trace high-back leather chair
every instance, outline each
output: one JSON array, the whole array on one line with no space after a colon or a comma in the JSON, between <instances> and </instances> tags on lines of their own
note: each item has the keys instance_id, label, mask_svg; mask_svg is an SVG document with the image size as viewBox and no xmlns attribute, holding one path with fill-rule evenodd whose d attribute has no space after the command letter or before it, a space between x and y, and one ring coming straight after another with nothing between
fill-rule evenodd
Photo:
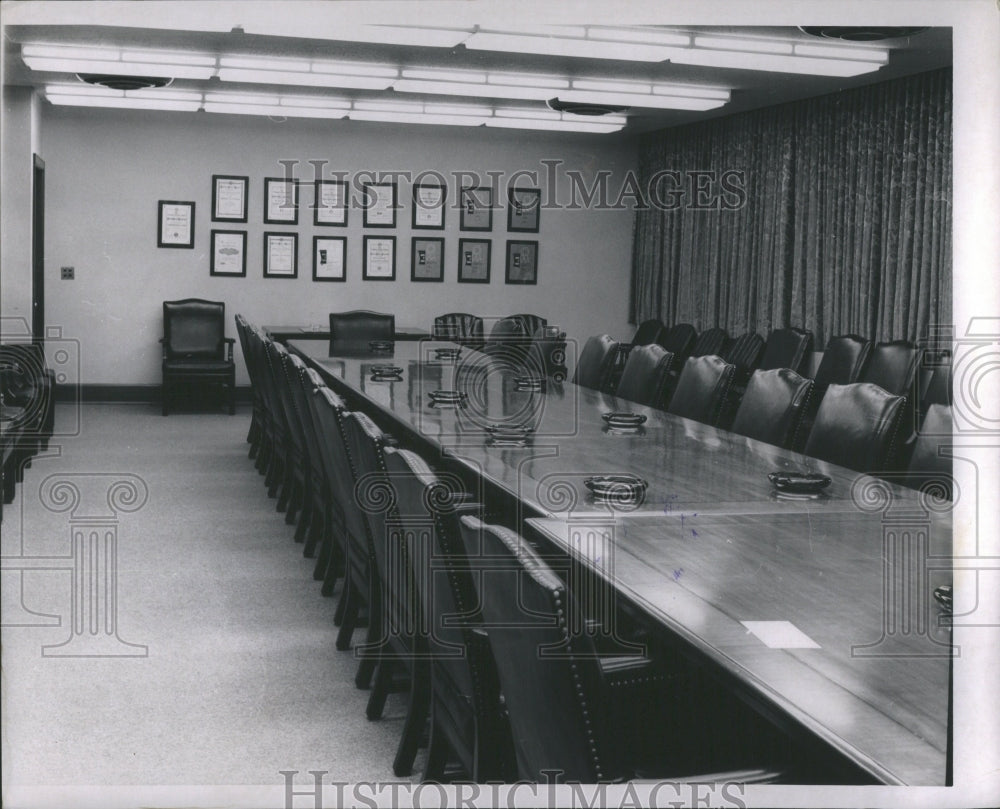
<instances>
[{"instance_id":1,"label":"high-back leather chair","mask_svg":"<svg viewBox=\"0 0 1000 809\"><path fill-rule=\"evenodd\" d=\"M796 372L800 372L812 345L813 337L811 332L791 327L772 330L768 336L759 365L759 370L770 370L778 368L787 368Z\"/></svg>"},{"instance_id":2,"label":"high-back leather chair","mask_svg":"<svg viewBox=\"0 0 1000 809\"><path fill-rule=\"evenodd\" d=\"M352 311L330 313L329 318L331 340L342 342L361 342L374 340L393 341L395 336L395 317L391 314L380 313L368 310L354 310Z\"/></svg>"},{"instance_id":3,"label":"high-back leather chair","mask_svg":"<svg viewBox=\"0 0 1000 809\"><path fill-rule=\"evenodd\" d=\"M675 369L679 369L690 355L697 338L697 332L691 324L681 323L664 329L658 340L658 344L673 355Z\"/></svg>"},{"instance_id":4,"label":"high-back leather chair","mask_svg":"<svg viewBox=\"0 0 1000 809\"><path fill-rule=\"evenodd\" d=\"M435 317L433 332L434 339L449 340L474 349L481 348L484 343L484 329L482 317L466 313L449 313Z\"/></svg>"},{"instance_id":5,"label":"high-back leather chair","mask_svg":"<svg viewBox=\"0 0 1000 809\"><path fill-rule=\"evenodd\" d=\"M951 456L942 453L942 449L953 445L953 425L951 408L947 405L931 404L928 408L915 443L905 479L907 485L920 489L933 487L932 491L941 493L949 499L953 497L953 460Z\"/></svg>"},{"instance_id":6,"label":"high-back leather chair","mask_svg":"<svg viewBox=\"0 0 1000 809\"><path fill-rule=\"evenodd\" d=\"M792 448L804 414L813 382L788 369L775 369L767 371L757 370L752 376L741 401L731 428L733 432L783 448Z\"/></svg>"},{"instance_id":7,"label":"high-back leather chair","mask_svg":"<svg viewBox=\"0 0 1000 809\"><path fill-rule=\"evenodd\" d=\"M741 386L746 384L752 374L759 366L764 347L764 340L755 332L748 332L733 341L721 356L728 363L735 367L735 383Z\"/></svg>"},{"instance_id":8,"label":"high-back leather chair","mask_svg":"<svg viewBox=\"0 0 1000 809\"><path fill-rule=\"evenodd\" d=\"M718 425L727 405L735 368L717 356L690 357L685 364L666 412L714 426Z\"/></svg>"},{"instance_id":9,"label":"high-back leather chair","mask_svg":"<svg viewBox=\"0 0 1000 809\"><path fill-rule=\"evenodd\" d=\"M220 385L228 392L228 405L231 416L235 411L235 364L233 360L234 338L225 337L225 304L221 302L191 298L163 302L162 373L162 413L167 416L172 398L178 383L212 383Z\"/></svg>"},{"instance_id":10,"label":"high-back leather chair","mask_svg":"<svg viewBox=\"0 0 1000 809\"><path fill-rule=\"evenodd\" d=\"M665 329L660 320L654 318L646 320L639 324L634 334L630 344L632 346L641 346L653 343L658 343L661 336Z\"/></svg>"},{"instance_id":11,"label":"high-back leather chair","mask_svg":"<svg viewBox=\"0 0 1000 809\"><path fill-rule=\"evenodd\" d=\"M641 404L661 408L665 398L673 360L672 355L656 343L634 347L629 353L627 361L616 391L618 397Z\"/></svg>"},{"instance_id":12,"label":"high-back leather chair","mask_svg":"<svg viewBox=\"0 0 1000 809\"><path fill-rule=\"evenodd\" d=\"M807 455L861 472L875 474L886 471L894 455L899 421L904 398L893 395L872 383L856 383L848 385L829 385L812 426L804 451Z\"/></svg>"},{"instance_id":13,"label":"high-back leather chair","mask_svg":"<svg viewBox=\"0 0 1000 809\"><path fill-rule=\"evenodd\" d=\"M438 477L420 457L410 451L386 448L384 455L387 473L395 494L399 522L405 538L405 550L414 581L432 669L431 680L430 736L423 780L442 780L447 762L457 758L466 775L478 784L488 780L513 780L510 732L502 713L494 663L484 634L478 628L479 620L473 617L479 602L458 524L462 514L477 515L482 507L468 501L458 480L448 475Z\"/></svg>"},{"instance_id":14,"label":"high-back leather chair","mask_svg":"<svg viewBox=\"0 0 1000 809\"><path fill-rule=\"evenodd\" d=\"M857 335L850 334L834 337L829 340L814 378L815 385L819 391L823 391L831 384L845 385L857 382L871 352L871 342L865 338Z\"/></svg>"},{"instance_id":15,"label":"high-back leather chair","mask_svg":"<svg viewBox=\"0 0 1000 809\"><path fill-rule=\"evenodd\" d=\"M894 395L913 398L914 388L919 364L920 350L913 344L904 340L880 343L875 346L863 371L859 377L859 381L873 384Z\"/></svg>"},{"instance_id":16,"label":"high-back leather chair","mask_svg":"<svg viewBox=\"0 0 1000 809\"><path fill-rule=\"evenodd\" d=\"M580 353L572 381L575 384L595 390L604 391L607 387L617 354L617 343L607 334L589 337Z\"/></svg>"},{"instance_id":17,"label":"high-back leather chair","mask_svg":"<svg viewBox=\"0 0 1000 809\"><path fill-rule=\"evenodd\" d=\"M509 315L508 318L518 321L521 325L523 334L529 336L535 334L539 329L544 328L547 324L547 320L540 316L528 313L517 314Z\"/></svg>"},{"instance_id":18,"label":"high-back leather chair","mask_svg":"<svg viewBox=\"0 0 1000 809\"><path fill-rule=\"evenodd\" d=\"M704 331L699 334L690 354L695 357L701 356L712 355L722 356L729 343L730 337L724 328L716 327Z\"/></svg>"}]
</instances>

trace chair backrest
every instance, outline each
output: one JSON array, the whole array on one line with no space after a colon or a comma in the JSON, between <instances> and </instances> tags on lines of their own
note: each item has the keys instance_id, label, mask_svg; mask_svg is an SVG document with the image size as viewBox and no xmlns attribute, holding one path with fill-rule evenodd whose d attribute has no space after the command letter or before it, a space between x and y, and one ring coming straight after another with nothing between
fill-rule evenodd
<instances>
[{"instance_id":1,"label":"chair backrest","mask_svg":"<svg viewBox=\"0 0 1000 809\"><path fill-rule=\"evenodd\" d=\"M691 351L691 356L698 356L713 355L722 356L729 342L729 336L725 329L719 327L715 327L702 332L698 337Z\"/></svg>"},{"instance_id":2,"label":"chair backrest","mask_svg":"<svg viewBox=\"0 0 1000 809\"><path fill-rule=\"evenodd\" d=\"M640 346L658 342L664 330L663 324L657 319L649 319L639 324L633 336L631 343L634 346Z\"/></svg>"},{"instance_id":3,"label":"chair backrest","mask_svg":"<svg viewBox=\"0 0 1000 809\"><path fill-rule=\"evenodd\" d=\"M811 348L813 337L811 332L790 327L772 330L768 336L759 365L759 370L770 370L778 368L786 368L799 372Z\"/></svg>"},{"instance_id":4,"label":"chair backrest","mask_svg":"<svg viewBox=\"0 0 1000 809\"><path fill-rule=\"evenodd\" d=\"M509 318L517 321L521 324L522 330L524 335L532 335L541 328L544 328L547 324L547 320L538 315L527 313L520 313L507 316Z\"/></svg>"},{"instance_id":5,"label":"chair backrest","mask_svg":"<svg viewBox=\"0 0 1000 809\"><path fill-rule=\"evenodd\" d=\"M608 383L616 359L618 343L607 334L589 337L579 356L572 383L595 390L603 390Z\"/></svg>"},{"instance_id":6,"label":"chair backrest","mask_svg":"<svg viewBox=\"0 0 1000 809\"><path fill-rule=\"evenodd\" d=\"M470 345L481 345L484 340L484 332L483 321L481 317L466 313L449 313L435 317L433 333L435 338L457 342Z\"/></svg>"},{"instance_id":7,"label":"chair backrest","mask_svg":"<svg viewBox=\"0 0 1000 809\"><path fill-rule=\"evenodd\" d=\"M524 327L522 322L514 318L506 317L496 322L493 326L487 342L490 344L502 345L517 342L523 342L530 334L524 331Z\"/></svg>"},{"instance_id":8,"label":"chair backrest","mask_svg":"<svg viewBox=\"0 0 1000 809\"><path fill-rule=\"evenodd\" d=\"M907 340L880 343L875 346L859 380L876 385L896 396L912 397L920 358L920 350Z\"/></svg>"},{"instance_id":9,"label":"chair backrest","mask_svg":"<svg viewBox=\"0 0 1000 809\"><path fill-rule=\"evenodd\" d=\"M700 357L692 357L687 360L667 409L670 413L714 426L718 424L727 403L730 389L736 368L715 355Z\"/></svg>"},{"instance_id":10,"label":"chair backrest","mask_svg":"<svg viewBox=\"0 0 1000 809\"><path fill-rule=\"evenodd\" d=\"M824 389L831 384L845 385L857 382L871 351L871 342L861 336L850 334L831 338L827 345L814 378L817 388Z\"/></svg>"},{"instance_id":11,"label":"chair backrest","mask_svg":"<svg viewBox=\"0 0 1000 809\"><path fill-rule=\"evenodd\" d=\"M804 450L807 455L861 472L874 473L885 471L895 449L894 443L905 397L893 395L872 383L854 383L847 385L830 385L823 397Z\"/></svg>"},{"instance_id":12,"label":"chair backrest","mask_svg":"<svg viewBox=\"0 0 1000 809\"><path fill-rule=\"evenodd\" d=\"M784 448L792 448L814 382L788 369L775 369L770 371L756 370L752 376L741 401L731 428L732 432Z\"/></svg>"},{"instance_id":13,"label":"chair backrest","mask_svg":"<svg viewBox=\"0 0 1000 809\"><path fill-rule=\"evenodd\" d=\"M675 363L682 363L690 354L696 341L697 333L693 325L682 323L663 330L657 343L673 355Z\"/></svg>"},{"instance_id":14,"label":"chair backrest","mask_svg":"<svg viewBox=\"0 0 1000 809\"><path fill-rule=\"evenodd\" d=\"M764 340L755 332L748 332L733 341L722 356L725 361L735 366L737 370L737 374L743 381L747 380L752 372L758 368L764 347Z\"/></svg>"},{"instance_id":15,"label":"chair backrest","mask_svg":"<svg viewBox=\"0 0 1000 809\"><path fill-rule=\"evenodd\" d=\"M629 353L628 358L616 391L617 396L640 404L658 407L662 404L666 391L674 356L656 343L633 347Z\"/></svg>"},{"instance_id":16,"label":"chair backrest","mask_svg":"<svg viewBox=\"0 0 1000 809\"><path fill-rule=\"evenodd\" d=\"M921 390L919 402L919 409L922 415L926 415L930 406L935 405L942 405L950 407L952 402L952 366L950 361L940 363L928 368L923 369L925 376L924 384Z\"/></svg>"},{"instance_id":17,"label":"chair backrest","mask_svg":"<svg viewBox=\"0 0 1000 809\"><path fill-rule=\"evenodd\" d=\"M163 302L163 320L164 342L168 358L219 359L224 355L225 317L225 304L221 302L190 298Z\"/></svg>"},{"instance_id":18,"label":"chair backrest","mask_svg":"<svg viewBox=\"0 0 1000 809\"><path fill-rule=\"evenodd\" d=\"M353 310L355 311L329 313L331 340L344 341L393 340L395 333L395 319L394 315L365 310Z\"/></svg>"},{"instance_id":19,"label":"chair backrest","mask_svg":"<svg viewBox=\"0 0 1000 809\"><path fill-rule=\"evenodd\" d=\"M939 404L931 404L928 408L917 437L908 468L906 479L908 485L918 488L934 486L934 492L941 491L951 500L953 492L952 479L953 460L951 456L941 454L941 448L953 446L953 424L951 407Z\"/></svg>"},{"instance_id":20,"label":"chair backrest","mask_svg":"<svg viewBox=\"0 0 1000 809\"><path fill-rule=\"evenodd\" d=\"M520 536L502 527L486 525L474 517L461 517L461 528L471 566L478 569L476 579L484 624L497 668L514 741L519 778L531 782L545 782L544 770L559 770L562 781L592 783L616 777L621 767L614 757L616 750L606 732L608 707L600 697L600 667L592 643L586 644L586 636L571 635L569 628L578 619L575 599L558 577Z\"/></svg>"}]
</instances>

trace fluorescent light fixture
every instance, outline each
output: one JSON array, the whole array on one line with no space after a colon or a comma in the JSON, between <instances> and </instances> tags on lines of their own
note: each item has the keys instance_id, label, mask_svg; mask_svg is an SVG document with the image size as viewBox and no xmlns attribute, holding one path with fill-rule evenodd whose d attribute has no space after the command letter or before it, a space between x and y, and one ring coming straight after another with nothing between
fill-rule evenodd
<instances>
[{"instance_id":1,"label":"fluorescent light fixture","mask_svg":"<svg viewBox=\"0 0 1000 809\"><path fill-rule=\"evenodd\" d=\"M322 61L312 61L312 71L317 73L330 74L365 76L385 78L395 78L400 74L396 68L382 65L350 62Z\"/></svg>"},{"instance_id":2,"label":"fluorescent light fixture","mask_svg":"<svg viewBox=\"0 0 1000 809\"><path fill-rule=\"evenodd\" d=\"M670 57L675 49L659 46L585 39L564 39L555 37L529 36L491 32L478 32L471 35L465 43L468 49L575 57L584 57L633 61L656 62L663 61Z\"/></svg>"},{"instance_id":3,"label":"fluorescent light fixture","mask_svg":"<svg viewBox=\"0 0 1000 809\"><path fill-rule=\"evenodd\" d=\"M214 67L217 61L213 55L184 52L172 52L137 50L124 50L121 57L124 62L139 62L178 65L188 65Z\"/></svg>"},{"instance_id":4,"label":"fluorescent light fixture","mask_svg":"<svg viewBox=\"0 0 1000 809\"><path fill-rule=\"evenodd\" d=\"M852 60L841 60L715 50L693 48L691 49L677 50L670 60L674 63L750 70L794 73L842 77L850 77L878 70L882 66L877 63Z\"/></svg>"},{"instance_id":5,"label":"fluorescent light fixture","mask_svg":"<svg viewBox=\"0 0 1000 809\"><path fill-rule=\"evenodd\" d=\"M225 56L220 59L219 79L223 81L254 83L331 87L380 90L387 89L398 75L398 70L385 65L317 60L302 60L276 59L268 57Z\"/></svg>"},{"instance_id":6,"label":"fluorescent light fixture","mask_svg":"<svg viewBox=\"0 0 1000 809\"><path fill-rule=\"evenodd\" d=\"M547 120L506 118L492 118L485 121L487 127L496 128L531 129L540 130L584 132L598 134L605 134L618 131L623 128L623 124L606 123L608 124L559 120L561 121Z\"/></svg>"},{"instance_id":7,"label":"fluorescent light fixture","mask_svg":"<svg viewBox=\"0 0 1000 809\"><path fill-rule=\"evenodd\" d=\"M403 78L424 80L461 83L483 83L487 81L487 76L484 72L472 71L439 70L429 69L404 69L400 72Z\"/></svg>"},{"instance_id":8,"label":"fluorescent light fixture","mask_svg":"<svg viewBox=\"0 0 1000 809\"><path fill-rule=\"evenodd\" d=\"M564 92L560 92L558 97L560 101L564 101L657 109L675 109L701 111L716 109L727 103L720 99L715 99L628 93L606 93L583 90L571 90Z\"/></svg>"},{"instance_id":9,"label":"fluorescent light fixture","mask_svg":"<svg viewBox=\"0 0 1000 809\"><path fill-rule=\"evenodd\" d=\"M97 60L118 60L119 52L117 48L83 47L58 45L38 43L39 44L24 44L21 50L22 58L43 58Z\"/></svg>"},{"instance_id":10,"label":"fluorescent light fixture","mask_svg":"<svg viewBox=\"0 0 1000 809\"><path fill-rule=\"evenodd\" d=\"M308 72L311 64L309 60L297 59L281 59L269 57L223 56L219 59L220 67L229 68L236 68L256 70L295 71Z\"/></svg>"},{"instance_id":11,"label":"fluorescent light fixture","mask_svg":"<svg viewBox=\"0 0 1000 809\"><path fill-rule=\"evenodd\" d=\"M189 102L143 98L126 98L51 94L46 93L46 97L50 103L60 105L138 109L153 110L183 111L194 112L200 108L200 101Z\"/></svg>"},{"instance_id":12,"label":"fluorescent light fixture","mask_svg":"<svg viewBox=\"0 0 1000 809\"><path fill-rule=\"evenodd\" d=\"M123 75L138 75L167 78L200 79L209 79L215 72L215 67L200 67L164 64L112 61L35 58L25 58L24 62L31 69L37 71Z\"/></svg>"},{"instance_id":13,"label":"fluorescent light fixture","mask_svg":"<svg viewBox=\"0 0 1000 809\"><path fill-rule=\"evenodd\" d=\"M41 43L29 43L22 46L22 59L29 69L39 71L82 73L101 73L115 75L143 75L157 77L195 79L206 79L215 74L215 56L186 52L153 51L130 49L67 46Z\"/></svg>"},{"instance_id":14,"label":"fluorescent light fixture","mask_svg":"<svg viewBox=\"0 0 1000 809\"><path fill-rule=\"evenodd\" d=\"M459 105L437 104L428 103L424 105L424 112L428 114L459 115L475 115L483 117L491 115L493 111L490 107L475 105Z\"/></svg>"},{"instance_id":15,"label":"fluorescent light fixture","mask_svg":"<svg viewBox=\"0 0 1000 809\"><path fill-rule=\"evenodd\" d=\"M505 33L534 35L550 37L571 38L576 39L586 37L587 29L581 26L550 24L524 24L500 29Z\"/></svg>"},{"instance_id":16,"label":"fluorescent light fixture","mask_svg":"<svg viewBox=\"0 0 1000 809\"><path fill-rule=\"evenodd\" d=\"M247 70L235 68L220 68L219 73L220 80L225 82L271 84L278 84L294 86L331 87L355 89L385 90L392 84L393 79L361 76L257 70Z\"/></svg>"},{"instance_id":17,"label":"fluorescent light fixture","mask_svg":"<svg viewBox=\"0 0 1000 809\"><path fill-rule=\"evenodd\" d=\"M820 46L808 44L795 44L794 49L795 55L840 59L857 60L873 62L884 64L888 62L888 51L883 49L852 47L838 47Z\"/></svg>"},{"instance_id":18,"label":"fluorescent light fixture","mask_svg":"<svg viewBox=\"0 0 1000 809\"><path fill-rule=\"evenodd\" d=\"M637 28L619 28L603 26L590 26L587 33L592 39L640 43L668 46L688 46L691 39L690 35L667 31Z\"/></svg>"},{"instance_id":19,"label":"fluorescent light fixture","mask_svg":"<svg viewBox=\"0 0 1000 809\"><path fill-rule=\"evenodd\" d=\"M484 84L443 82L405 79L400 79L393 83L394 90L403 93L417 93L496 98L527 100L545 100L553 96L556 91L548 88L507 86Z\"/></svg>"},{"instance_id":20,"label":"fluorescent light fixture","mask_svg":"<svg viewBox=\"0 0 1000 809\"><path fill-rule=\"evenodd\" d=\"M380 111L390 112L394 111L405 112L422 112L424 107L423 103L415 102L385 101L363 100L359 100L354 103L354 108L359 110Z\"/></svg>"},{"instance_id":21,"label":"fluorescent light fixture","mask_svg":"<svg viewBox=\"0 0 1000 809\"><path fill-rule=\"evenodd\" d=\"M235 103L251 105L276 106L280 103L281 97L276 94L256 94L240 93L208 92L205 96L205 102L228 103Z\"/></svg>"},{"instance_id":22,"label":"fluorescent light fixture","mask_svg":"<svg viewBox=\"0 0 1000 809\"><path fill-rule=\"evenodd\" d=\"M479 126L483 124L485 119L480 117L461 115L456 116L444 115L431 115L420 113L409 113L360 110L362 111L352 111L347 115L351 120L368 121L377 121L395 123L430 124L470 126Z\"/></svg>"},{"instance_id":23,"label":"fluorescent light fixture","mask_svg":"<svg viewBox=\"0 0 1000 809\"><path fill-rule=\"evenodd\" d=\"M536 74L502 73L490 73L487 77L487 82L491 84L522 87L534 87L550 89L561 89L569 87L569 80Z\"/></svg>"},{"instance_id":24,"label":"fluorescent light fixture","mask_svg":"<svg viewBox=\"0 0 1000 809\"><path fill-rule=\"evenodd\" d=\"M282 96L280 102L281 106L305 107L309 108L328 109L349 109L351 105L350 101L346 99L339 99L320 97L290 96Z\"/></svg>"},{"instance_id":25,"label":"fluorescent light fixture","mask_svg":"<svg viewBox=\"0 0 1000 809\"><path fill-rule=\"evenodd\" d=\"M532 110L509 108L499 108L494 111L494 115L498 117L513 118L527 118L541 120L561 120L563 115L559 112L551 110Z\"/></svg>"},{"instance_id":26,"label":"fluorescent light fixture","mask_svg":"<svg viewBox=\"0 0 1000 809\"><path fill-rule=\"evenodd\" d=\"M723 50L733 50L747 52L782 54L790 55L793 51L793 44L789 42L780 42L754 39L750 38L735 38L696 36L694 40L694 46L701 48Z\"/></svg>"},{"instance_id":27,"label":"fluorescent light fixture","mask_svg":"<svg viewBox=\"0 0 1000 809\"><path fill-rule=\"evenodd\" d=\"M651 93L652 85L648 83L625 81L603 80L575 79L572 82L573 89L612 92L647 93Z\"/></svg>"},{"instance_id":28,"label":"fluorescent light fixture","mask_svg":"<svg viewBox=\"0 0 1000 809\"><path fill-rule=\"evenodd\" d=\"M729 101L731 96L730 90L726 89L668 84L654 84L652 88L654 94L669 95L679 97L684 97L707 98L725 101Z\"/></svg>"}]
</instances>

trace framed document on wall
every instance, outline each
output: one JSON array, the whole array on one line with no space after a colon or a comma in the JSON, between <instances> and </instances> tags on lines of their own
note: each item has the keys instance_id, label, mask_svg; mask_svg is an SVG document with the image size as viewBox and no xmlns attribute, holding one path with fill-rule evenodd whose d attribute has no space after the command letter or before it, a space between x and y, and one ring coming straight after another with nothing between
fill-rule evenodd
<instances>
[{"instance_id":1,"label":"framed document on wall","mask_svg":"<svg viewBox=\"0 0 1000 809\"><path fill-rule=\"evenodd\" d=\"M458 267L458 283L490 283L490 260L491 244L490 240L470 239L460 239L459 244Z\"/></svg>"},{"instance_id":2,"label":"framed document on wall","mask_svg":"<svg viewBox=\"0 0 1000 809\"><path fill-rule=\"evenodd\" d=\"M314 203L314 225L321 226L346 226L348 214L348 184L344 181L335 181L315 180L314 185L315 190Z\"/></svg>"},{"instance_id":3,"label":"framed document on wall","mask_svg":"<svg viewBox=\"0 0 1000 809\"><path fill-rule=\"evenodd\" d=\"M313 236L313 260L312 269L314 281L325 281L342 282L346 280L346 237Z\"/></svg>"},{"instance_id":4,"label":"framed document on wall","mask_svg":"<svg viewBox=\"0 0 1000 809\"><path fill-rule=\"evenodd\" d=\"M211 230L211 255L210 276L246 277L246 253L247 235L246 231L222 230Z\"/></svg>"},{"instance_id":5,"label":"framed document on wall","mask_svg":"<svg viewBox=\"0 0 1000 809\"><path fill-rule=\"evenodd\" d=\"M509 232L539 233L540 202L541 193L539 189L521 188L510 188L508 192L508 211L507 228Z\"/></svg>"},{"instance_id":6,"label":"framed document on wall","mask_svg":"<svg viewBox=\"0 0 1000 809\"><path fill-rule=\"evenodd\" d=\"M222 221L246 223L248 215L248 176L213 175L212 180L213 184L212 221Z\"/></svg>"},{"instance_id":7,"label":"framed document on wall","mask_svg":"<svg viewBox=\"0 0 1000 809\"><path fill-rule=\"evenodd\" d=\"M433 229L442 230L445 226L444 220L445 216L446 189L444 185L424 184L413 185L413 202L412 229Z\"/></svg>"},{"instance_id":8,"label":"framed document on wall","mask_svg":"<svg viewBox=\"0 0 1000 809\"><path fill-rule=\"evenodd\" d=\"M363 280L393 281L396 275L395 256L396 236L375 236L365 235L364 239L363 262Z\"/></svg>"},{"instance_id":9,"label":"framed document on wall","mask_svg":"<svg viewBox=\"0 0 1000 809\"><path fill-rule=\"evenodd\" d=\"M264 178L264 224L298 225L298 185L296 181L283 178Z\"/></svg>"},{"instance_id":10,"label":"framed document on wall","mask_svg":"<svg viewBox=\"0 0 1000 809\"><path fill-rule=\"evenodd\" d=\"M297 278L297 233L264 232L264 278Z\"/></svg>"},{"instance_id":11,"label":"framed document on wall","mask_svg":"<svg viewBox=\"0 0 1000 809\"><path fill-rule=\"evenodd\" d=\"M443 259L445 238L434 238L414 237L412 241L411 262L411 281L418 282L443 282L444 276L444 268Z\"/></svg>"},{"instance_id":12,"label":"framed document on wall","mask_svg":"<svg viewBox=\"0 0 1000 809\"><path fill-rule=\"evenodd\" d=\"M532 285L537 283L538 259L538 241L507 241L507 249L505 279L506 284L517 284Z\"/></svg>"},{"instance_id":13,"label":"framed document on wall","mask_svg":"<svg viewBox=\"0 0 1000 809\"><path fill-rule=\"evenodd\" d=\"M397 188L395 183L363 183L364 207L363 223L365 228L394 228L396 224L396 194Z\"/></svg>"},{"instance_id":14,"label":"framed document on wall","mask_svg":"<svg viewBox=\"0 0 1000 809\"><path fill-rule=\"evenodd\" d=\"M160 200L158 207L157 247L194 249L194 227L195 203L184 201L164 201Z\"/></svg>"},{"instance_id":15,"label":"framed document on wall","mask_svg":"<svg viewBox=\"0 0 1000 809\"><path fill-rule=\"evenodd\" d=\"M461 190L461 201L460 231L492 231L492 189L487 187L468 187Z\"/></svg>"}]
</instances>

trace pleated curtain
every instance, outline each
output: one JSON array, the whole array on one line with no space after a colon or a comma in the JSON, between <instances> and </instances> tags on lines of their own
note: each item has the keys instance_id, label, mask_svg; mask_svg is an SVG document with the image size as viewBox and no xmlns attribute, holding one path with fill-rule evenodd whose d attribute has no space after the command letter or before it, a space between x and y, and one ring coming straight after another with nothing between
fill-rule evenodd
<instances>
[{"instance_id":1,"label":"pleated curtain","mask_svg":"<svg viewBox=\"0 0 1000 809\"><path fill-rule=\"evenodd\" d=\"M655 316L669 325L687 321L700 330L719 325L735 336L753 330L764 336L772 329L791 325L811 330L821 348L831 336L853 332L880 340L924 338L929 326L951 323L951 70L946 69L645 135L639 146L639 180L644 188L662 170L686 173L703 170L741 172L746 203L734 210L704 210L685 204L637 210L634 235L630 315L635 323Z\"/></svg>"}]
</instances>

